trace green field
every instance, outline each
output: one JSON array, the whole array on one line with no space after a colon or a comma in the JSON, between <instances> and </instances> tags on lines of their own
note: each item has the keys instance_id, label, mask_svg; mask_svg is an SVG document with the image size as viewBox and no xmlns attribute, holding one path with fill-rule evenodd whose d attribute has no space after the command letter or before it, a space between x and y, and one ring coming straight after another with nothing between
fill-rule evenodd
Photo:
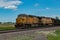
<instances>
[{"instance_id":1,"label":"green field","mask_svg":"<svg viewBox=\"0 0 60 40\"><path fill-rule=\"evenodd\" d=\"M14 24L0 24L0 27L14 27Z\"/></svg>"},{"instance_id":2,"label":"green field","mask_svg":"<svg viewBox=\"0 0 60 40\"><path fill-rule=\"evenodd\" d=\"M0 24L0 31L5 30L15 30L16 28L15 29L14 24Z\"/></svg>"},{"instance_id":3,"label":"green field","mask_svg":"<svg viewBox=\"0 0 60 40\"><path fill-rule=\"evenodd\" d=\"M52 34L47 35L48 40L60 40L60 30L56 30L55 33L57 35L50 35Z\"/></svg>"}]
</instances>

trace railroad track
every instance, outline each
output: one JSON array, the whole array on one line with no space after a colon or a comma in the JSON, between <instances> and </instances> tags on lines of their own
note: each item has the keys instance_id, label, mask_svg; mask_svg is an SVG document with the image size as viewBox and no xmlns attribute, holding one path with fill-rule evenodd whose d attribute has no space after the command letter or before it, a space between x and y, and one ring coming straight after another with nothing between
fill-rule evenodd
<instances>
[{"instance_id":1,"label":"railroad track","mask_svg":"<svg viewBox=\"0 0 60 40\"><path fill-rule=\"evenodd\" d=\"M26 29L22 29L10 30L0 31L0 34L5 33L15 32L26 31L34 31L38 30L43 31L48 31L53 30L60 29L60 26L57 26L53 27L46 27L36 28Z\"/></svg>"}]
</instances>

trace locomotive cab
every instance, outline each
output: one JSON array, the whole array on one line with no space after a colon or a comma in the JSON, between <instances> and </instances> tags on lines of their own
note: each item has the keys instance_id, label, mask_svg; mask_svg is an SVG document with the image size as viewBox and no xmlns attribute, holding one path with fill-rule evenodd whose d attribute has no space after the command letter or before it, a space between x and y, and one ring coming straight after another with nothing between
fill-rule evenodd
<instances>
[{"instance_id":1,"label":"locomotive cab","mask_svg":"<svg viewBox=\"0 0 60 40\"><path fill-rule=\"evenodd\" d=\"M39 18L28 15L19 15L17 19L16 18L16 23L15 27L18 28L30 28L32 26L36 25L38 23L38 19Z\"/></svg>"}]
</instances>

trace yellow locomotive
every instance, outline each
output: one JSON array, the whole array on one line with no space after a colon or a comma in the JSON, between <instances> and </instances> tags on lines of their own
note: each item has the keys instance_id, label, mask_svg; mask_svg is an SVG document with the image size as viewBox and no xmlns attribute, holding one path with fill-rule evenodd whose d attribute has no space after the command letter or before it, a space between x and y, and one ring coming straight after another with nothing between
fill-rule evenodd
<instances>
[{"instance_id":1,"label":"yellow locomotive","mask_svg":"<svg viewBox=\"0 0 60 40\"><path fill-rule=\"evenodd\" d=\"M45 17L40 17L31 15L21 14L17 16L19 17L16 18L16 22L15 27L18 28L26 28L35 27L39 27L43 25L46 26L47 25L51 26L55 24L52 23L54 23L54 19L53 18Z\"/></svg>"}]
</instances>

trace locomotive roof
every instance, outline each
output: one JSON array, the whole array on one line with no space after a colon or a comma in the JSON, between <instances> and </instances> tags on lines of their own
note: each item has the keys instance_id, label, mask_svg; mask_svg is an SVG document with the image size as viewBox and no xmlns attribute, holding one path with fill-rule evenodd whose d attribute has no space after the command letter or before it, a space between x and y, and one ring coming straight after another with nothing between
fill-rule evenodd
<instances>
[{"instance_id":1,"label":"locomotive roof","mask_svg":"<svg viewBox=\"0 0 60 40\"><path fill-rule=\"evenodd\" d=\"M38 16L31 15L23 14L19 14L18 17L24 16L29 17L36 17L40 19L43 18L49 18L53 19L55 18L48 17L40 16L42 17Z\"/></svg>"},{"instance_id":2,"label":"locomotive roof","mask_svg":"<svg viewBox=\"0 0 60 40\"><path fill-rule=\"evenodd\" d=\"M19 14L18 17L23 16L28 16L25 14Z\"/></svg>"}]
</instances>

